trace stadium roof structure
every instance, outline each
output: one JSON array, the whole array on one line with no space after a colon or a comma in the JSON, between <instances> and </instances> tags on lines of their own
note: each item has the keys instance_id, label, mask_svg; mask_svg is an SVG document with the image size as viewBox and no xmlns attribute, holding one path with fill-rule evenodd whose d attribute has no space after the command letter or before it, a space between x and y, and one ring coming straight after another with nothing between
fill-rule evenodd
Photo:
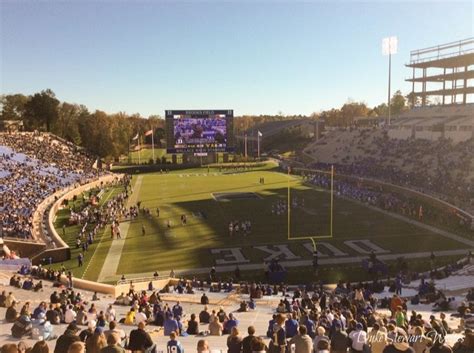
<instances>
[{"instance_id":1,"label":"stadium roof structure","mask_svg":"<svg viewBox=\"0 0 474 353\"><path fill-rule=\"evenodd\" d=\"M422 49L416 50L410 52L410 63L405 66L413 68L412 78L407 79L408 82L412 82L412 104L415 105L417 98L421 98L421 106L426 106L430 97L435 96L441 97L441 105L458 104L467 104L474 93L474 86L469 86L469 80L474 79L474 38L467 39ZM421 91L415 90L421 83ZM421 69L421 76L417 75Z\"/></svg>"}]
</instances>

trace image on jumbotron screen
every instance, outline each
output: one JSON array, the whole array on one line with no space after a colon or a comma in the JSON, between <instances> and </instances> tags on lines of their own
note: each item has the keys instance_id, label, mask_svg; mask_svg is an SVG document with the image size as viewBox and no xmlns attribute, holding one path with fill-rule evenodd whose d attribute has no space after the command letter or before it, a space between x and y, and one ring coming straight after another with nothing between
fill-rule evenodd
<instances>
[{"instance_id":1,"label":"image on jumbotron screen","mask_svg":"<svg viewBox=\"0 0 474 353\"><path fill-rule=\"evenodd\" d=\"M228 132L233 130L231 128L232 111L171 111L166 114L168 140L168 151L175 152L206 152L210 151L223 152L228 151L229 147Z\"/></svg>"}]
</instances>

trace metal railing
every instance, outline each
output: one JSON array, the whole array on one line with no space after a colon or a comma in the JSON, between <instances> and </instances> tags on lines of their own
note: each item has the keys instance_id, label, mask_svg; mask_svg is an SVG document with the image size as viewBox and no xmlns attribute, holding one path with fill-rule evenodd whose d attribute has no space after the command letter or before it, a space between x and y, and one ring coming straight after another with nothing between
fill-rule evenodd
<instances>
[{"instance_id":1,"label":"metal railing","mask_svg":"<svg viewBox=\"0 0 474 353\"><path fill-rule=\"evenodd\" d=\"M116 285L120 285L133 283L134 284L139 283L150 282L160 280L164 280L172 278L168 275L160 275L158 276L141 277L131 278L127 278L118 280Z\"/></svg>"},{"instance_id":2,"label":"metal railing","mask_svg":"<svg viewBox=\"0 0 474 353\"><path fill-rule=\"evenodd\" d=\"M474 53L474 38L468 38L466 39L430 47L416 50L410 52L410 64L415 64L437 59L442 59L472 53ZM445 51L453 48L457 48L457 50L446 53ZM429 54L432 53L436 53L435 55L429 56L424 56L425 54Z\"/></svg>"}]
</instances>

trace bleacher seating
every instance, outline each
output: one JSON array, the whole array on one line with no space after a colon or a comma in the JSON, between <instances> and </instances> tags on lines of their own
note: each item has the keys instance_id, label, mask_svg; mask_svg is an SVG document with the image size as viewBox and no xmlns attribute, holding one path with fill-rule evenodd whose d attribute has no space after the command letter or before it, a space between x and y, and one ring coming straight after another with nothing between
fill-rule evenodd
<instances>
[{"instance_id":1,"label":"bleacher seating","mask_svg":"<svg viewBox=\"0 0 474 353\"><path fill-rule=\"evenodd\" d=\"M0 167L0 192L2 196L0 203L0 237L32 238L33 215L40 202L57 190L74 184L83 183L99 174L93 167L93 159L78 150L72 144L61 142L52 135L31 133L1 133L0 138L0 154L1 158Z\"/></svg>"}]
</instances>

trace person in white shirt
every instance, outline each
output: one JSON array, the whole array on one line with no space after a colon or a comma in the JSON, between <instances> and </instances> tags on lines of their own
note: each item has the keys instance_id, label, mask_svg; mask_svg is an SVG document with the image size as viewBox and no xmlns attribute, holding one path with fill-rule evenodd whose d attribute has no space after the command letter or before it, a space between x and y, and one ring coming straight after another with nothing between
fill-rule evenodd
<instances>
[{"instance_id":1,"label":"person in white shirt","mask_svg":"<svg viewBox=\"0 0 474 353\"><path fill-rule=\"evenodd\" d=\"M116 319L116 314L115 309L111 306L113 305L109 305L106 311L105 316L107 321L110 322L115 321Z\"/></svg>"},{"instance_id":2,"label":"person in white shirt","mask_svg":"<svg viewBox=\"0 0 474 353\"><path fill-rule=\"evenodd\" d=\"M77 315L75 311L73 309L72 305L68 305L64 315L64 320L66 324L69 324L75 321Z\"/></svg>"},{"instance_id":3,"label":"person in white shirt","mask_svg":"<svg viewBox=\"0 0 474 353\"><path fill-rule=\"evenodd\" d=\"M363 329L363 327L361 323L357 323L356 326L356 330L351 332L349 336L352 342L352 350L355 352L362 352L364 346L367 342L367 334Z\"/></svg>"},{"instance_id":4,"label":"person in white shirt","mask_svg":"<svg viewBox=\"0 0 474 353\"><path fill-rule=\"evenodd\" d=\"M147 322L147 318L145 314L143 312L141 308L140 308L138 312L136 313L135 318L135 322L137 325L142 322L146 323Z\"/></svg>"}]
</instances>

